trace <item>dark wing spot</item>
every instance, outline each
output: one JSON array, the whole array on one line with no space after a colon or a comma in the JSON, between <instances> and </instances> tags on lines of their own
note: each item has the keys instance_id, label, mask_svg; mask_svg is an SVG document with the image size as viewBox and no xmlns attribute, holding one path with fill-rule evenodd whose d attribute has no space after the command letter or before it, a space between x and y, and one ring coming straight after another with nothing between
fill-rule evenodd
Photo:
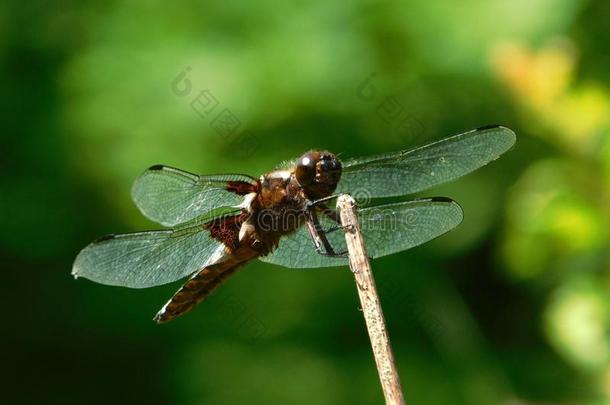
<instances>
[{"instance_id":1,"label":"dark wing spot","mask_svg":"<svg viewBox=\"0 0 610 405\"><path fill-rule=\"evenodd\" d=\"M450 203L454 203L455 201L450 198L444 197L430 197L423 200L427 200L435 202L441 202Z\"/></svg>"},{"instance_id":2,"label":"dark wing spot","mask_svg":"<svg viewBox=\"0 0 610 405\"><path fill-rule=\"evenodd\" d=\"M154 165L148 168L149 171L159 171L164 169L165 167L164 165L158 164L159 165Z\"/></svg>"},{"instance_id":3,"label":"dark wing spot","mask_svg":"<svg viewBox=\"0 0 610 405\"><path fill-rule=\"evenodd\" d=\"M487 125L480 127L477 128L478 132L479 131L490 129L497 128L501 126L497 124L490 124L492 125Z\"/></svg>"},{"instance_id":4,"label":"dark wing spot","mask_svg":"<svg viewBox=\"0 0 610 405\"><path fill-rule=\"evenodd\" d=\"M244 212L237 215L217 218L203 225L203 228L209 230L212 237L221 242L232 251L237 249L239 245L239 233L241 226L248 218L249 214Z\"/></svg>"},{"instance_id":5,"label":"dark wing spot","mask_svg":"<svg viewBox=\"0 0 610 405\"><path fill-rule=\"evenodd\" d=\"M245 195L257 191L258 187L257 183L254 184L243 181L228 181L227 184L226 190L234 193L240 195Z\"/></svg>"},{"instance_id":6,"label":"dark wing spot","mask_svg":"<svg viewBox=\"0 0 610 405\"><path fill-rule=\"evenodd\" d=\"M100 237L93 242L92 243L96 244L101 243L105 241L110 240L115 238L115 234L111 234Z\"/></svg>"}]
</instances>

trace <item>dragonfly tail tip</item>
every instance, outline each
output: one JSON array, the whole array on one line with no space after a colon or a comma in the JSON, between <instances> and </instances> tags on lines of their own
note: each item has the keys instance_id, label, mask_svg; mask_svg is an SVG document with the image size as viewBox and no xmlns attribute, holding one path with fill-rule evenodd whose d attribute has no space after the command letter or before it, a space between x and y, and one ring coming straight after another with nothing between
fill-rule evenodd
<instances>
[{"instance_id":1,"label":"dragonfly tail tip","mask_svg":"<svg viewBox=\"0 0 610 405\"><path fill-rule=\"evenodd\" d=\"M165 307L164 307L153 317L153 321L158 325L165 323L169 320L164 316L165 314Z\"/></svg>"}]
</instances>

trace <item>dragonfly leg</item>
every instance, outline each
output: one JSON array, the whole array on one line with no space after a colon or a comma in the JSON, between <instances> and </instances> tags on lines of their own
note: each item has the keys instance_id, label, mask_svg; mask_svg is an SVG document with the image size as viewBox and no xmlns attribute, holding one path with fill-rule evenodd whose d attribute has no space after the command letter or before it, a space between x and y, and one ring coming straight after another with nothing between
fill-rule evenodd
<instances>
[{"instance_id":1,"label":"dragonfly leg","mask_svg":"<svg viewBox=\"0 0 610 405\"><path fill-rule=\"evenodd\" d=\"M325 204L320 204L319 209L329 218L335 221L338 225L333 226L326 230L321 232L324 234L327 234L335 231L340 229L344 230L349 228L350 230L354 228L353 224L346 225L342 225L338 214L336 210L330 208ZM348 252L347 251L339 253L342 257L348 257ZM369 260L374 259L370 256L367 256Z\"/></svg>"},{"instance_id":2,"label":"dragonfly leg","mask_svg":"<svg viewBox=\"0 0 610 405\"><path fill-rule=\"evenodd\" d=\"M353 225L335 225L337 226L333 226L325 230L321 230L324 234L328 234L334 232L338 230L342 230L349 229L353 228Z\"/></svg>"},{"instance_id":3,"label":"dragonfly leg","mask_svg":"<svg viewBox=\"0 0 610 405\"><path fill-rule=\"evenodd\" d=\"M344 251L336 253L330 253L324 252L320 250L321 251L317 251L317 253L323 256L335 258L347 258L349 257L347 249L346 251Z\"/></svg>"},{"instance_id":4,"label":"dragonfly leg","mask_svg":"<svg viewBox=\"0 0 610 405\"><path fill-rule=\"evenodd\" d=\"M308 229L313 240L314 245L316 252L324 256L331 257L347 257L347 252L335 252L327 237L326 236L326 232L322 229L318 219L317 214L313 208L308 211L308 219L306 222Z\"/></svg>"},{"instance_id":5,"label":"dragonfly leg","mask_svg":"<svg viewBox=\"0 0 610 405\"><path fill-rule=\"evenodd\" d=\"M337 198L342 194L335 194L315 200L311 201L310 200L307 204L308 208L321 205L326 202Z\"/></svg>"},{"instance_id":6,"label":"dragonfly leg","mask_svg":"<svg viewBox=\"0 0 610 405\"><path fill-rule=\"evenodd\" d=\"M352 229L354 227L351 225L342 225L338 214L336 210L329 208L326 204L322 203L317 206L325 216L339 224L322 231L322 232L327 234L334 232L338 230Z\"/></svg>"}]
</instances>

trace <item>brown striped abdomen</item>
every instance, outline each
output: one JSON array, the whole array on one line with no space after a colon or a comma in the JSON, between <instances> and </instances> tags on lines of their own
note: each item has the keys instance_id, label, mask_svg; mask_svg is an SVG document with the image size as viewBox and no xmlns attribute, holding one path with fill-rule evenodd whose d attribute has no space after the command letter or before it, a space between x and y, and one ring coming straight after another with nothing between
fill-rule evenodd
<instances>
[{"instance_id":1,"label":"brown striped abdomen","mask_svg":"<svg viewBox=\"0 0 610 405\"><path fill-rule=\"evenodd\" d=\"M207 266L198 272L193 276L181 287L155 316L154 321L158 323L164 323L170 321L183 314L188 312L205 299L225 280L236 272L239 268L259 255L251 251L252 257L230 257L225 261Z\"/></svg>"}]
</instances>

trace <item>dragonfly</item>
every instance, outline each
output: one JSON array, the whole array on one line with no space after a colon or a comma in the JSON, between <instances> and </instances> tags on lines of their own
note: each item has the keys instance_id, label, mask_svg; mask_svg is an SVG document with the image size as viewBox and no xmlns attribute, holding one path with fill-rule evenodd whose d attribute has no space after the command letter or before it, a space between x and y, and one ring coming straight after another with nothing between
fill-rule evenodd
<instances>
[{"instance_id":1,"label":"dragonfly","mask_svg":"<svg viewBox=\"0 0 610 405\"><path fill-rule=\"evenodd\" d=\"M168 166L153 165L137 178L132 189L132 198L142 214L164 228L158 230L103 236L85 247L74 260L72 274L102 284L134 288L148 288L189 278L153 318L158 323L168 322L189 311L204 300L223 282L254 259L289 268L322 268L348 265L343 234L339 218L332 201L340 194L365 195L371 202L378 198L406 196L455 179L489 163L513 147L516 140L515 132L503 126L489 126L473 130L413 149L342 161L333 153L323 150L313 150L257 178L242 174L197 175ZM449 198L435 197L367 206L358 210L358 215L368 256L373 259L404 251L436 238L456 227L463 219L462 207Z\"/></svg>"}]
</instances>

